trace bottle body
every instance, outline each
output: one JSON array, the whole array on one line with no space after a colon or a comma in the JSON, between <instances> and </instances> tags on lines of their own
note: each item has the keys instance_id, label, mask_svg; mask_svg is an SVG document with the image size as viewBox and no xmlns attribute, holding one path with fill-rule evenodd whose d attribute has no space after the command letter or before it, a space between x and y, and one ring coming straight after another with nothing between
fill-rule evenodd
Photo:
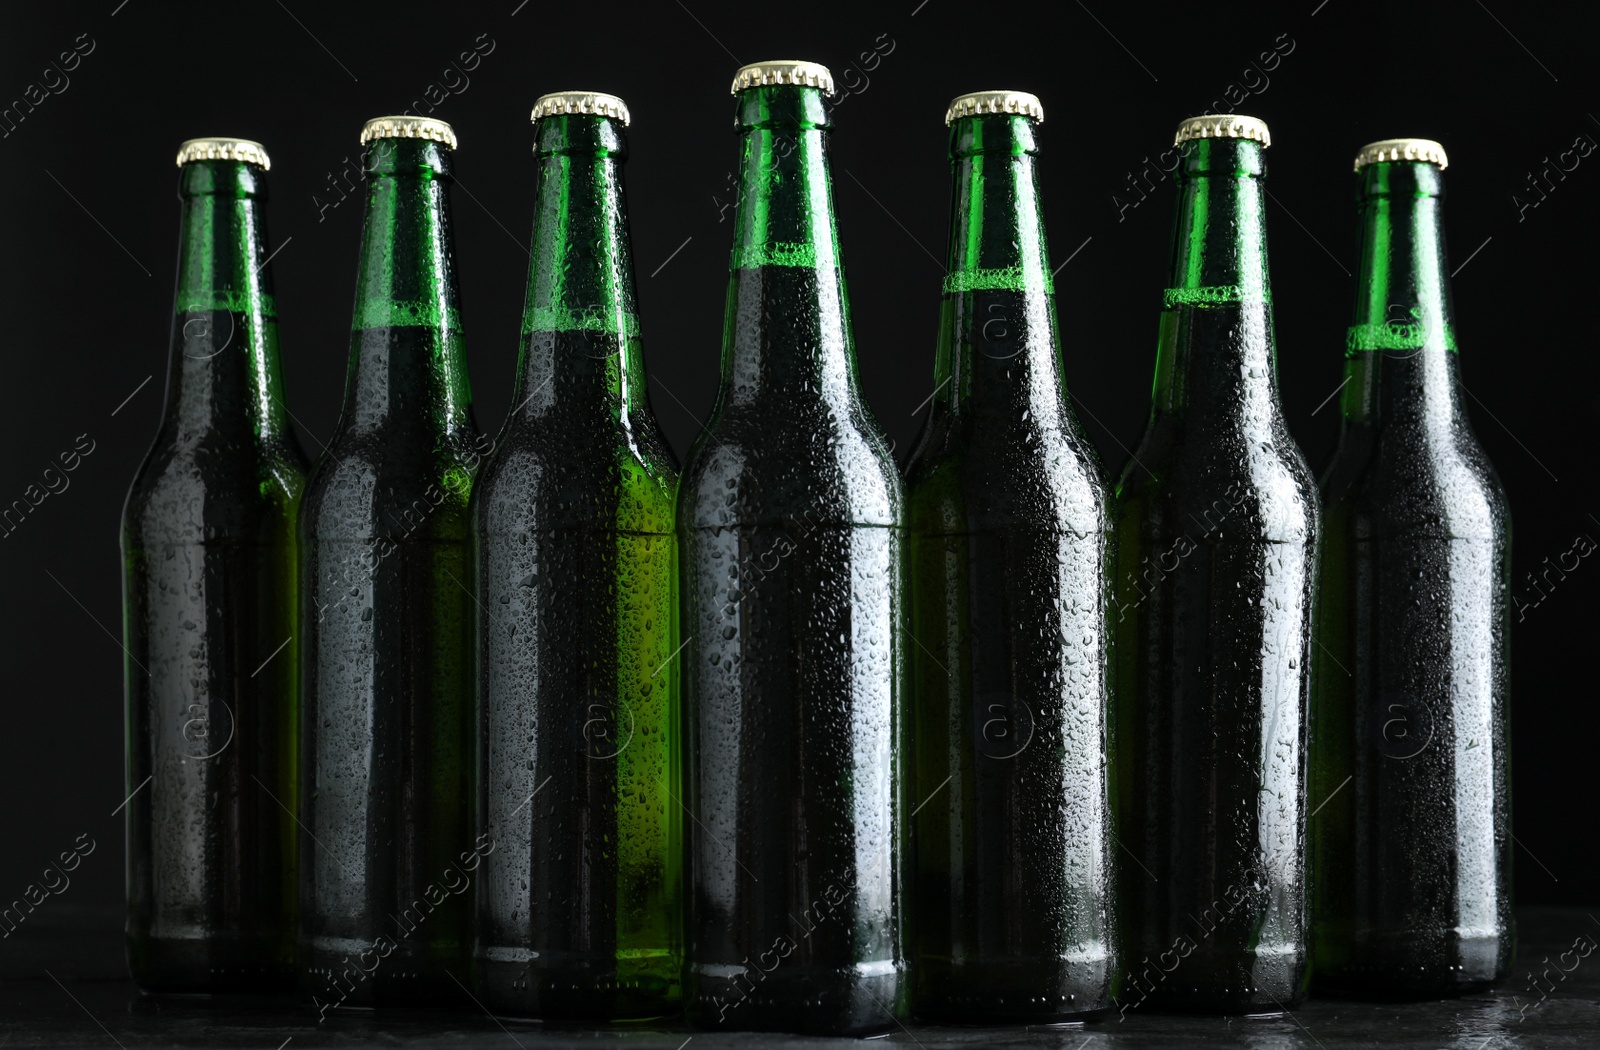
<instances>
[{"instance_id":1,"label":"bottle body","mask_svg":"<svg viewBox=\"0 0 1600 1050\"><path fill-rule=\"evenodd\" d=\"M1248 140L1203 139L1188 154L1175 240L1174 273L1163 310L1152 419L1117 489L1116 745L1119 836L1130 855L1120 867L1125 957L1131 976L1120 1005L1236 1012L1281 1008L1303 998L1306 978L1305 777L1310 629L1315 581L1318 510L1311 476L1284 423L1277 396L1265 254L1260 146Z\"/></svg>"},{"instance_id":2,"label":"bottle body","mask_svg":"<svg viewBox=\"0 0 1600 1050\"><path fill-rule=\"evenodd\" d=\"M128 952L133 978L148 992L264 991L292 984L295 861L293 821L277 801L294 804L297 706L293 521L305 471L305 458L283 420L270 272L256 270L267 256L260 211L266 195L262 170L243 161L219 160L186 164L182 174L183 229L167 403L160 432L129 492L122 520L128 747Z\"/></svg>"},{"instance_id":3,"label":"bottle body","mask_svg":"<svg viewBox=\"0 0 1600 1050\"><path fill-rule=\"evenodd\" d=\"M1106 755L1109 673L1109 581L1113 556L1109 487L1066 399L1033 167L1033 130L1022 115L959 119L952 128L957 185L934 397L926 429L906 469L911 800L908 934L914 1011L920 1017L963 1023L1050 1022L1091 1014L1110 1006L1115 969L1112 833Z\"/></svg>"},{"instance_id":4,"label":"bottle body","mask_svg":"<svg viewBox=\"0 0 1600 1050\"><path fill-rule=\"evenodd\" d=\"M891 1025L902 972L898 941L895 753L896 689L892 674L899 652L901 535L887 520L898 515L898 491L883 449L831 414L795 412L780 420L785 428L834 437L833 455L859 463L853 485L817 486L801 480L758 521L716 526L694 516L731 489L755 488L747 463L734 455L689 464L680 496L683 606L684 671L688 880L684 1004L692 1022L703 1027L859 1032ZM730 446L759 450L751 459L806 461L817 449L773 442L768 419L724 417L713 432Z\"/></svg>"},{"instance_id":5,"label":"bottle body","mask_svg":"<svg viewBox=\"0 0 1600 1050\"><path fill-rule=\"evenodd\" d=\"M681 811L677 799L677 565L673 510L676 462L650 411L640 350L620 175L621 121L577 115L543 118L537 134L540 170L517 402L474 489L473 522L478 595L479 827L495 838L478 886L477 959L481 996L490 1010L566 1019L642 1018L671 1012L677 998L680 958Z\"/></svg>"},{"instance_id":6,"label":"bottle body","mask_svg":"<svg viewBox=\"0 0 1600 1050\"><path fill-rule=\"evenodd\" d=\"M463 896L491 843L472 839L469 791L472 604L467 505L473 473L485 449L471 418L447 211L448 152L436 142L383 139L373 150L345 407L335 433L308 482L299 519L304 646L300 976L320 1007L454 1002L461 992L447 971L465 973L472 910Z\"/></svg>"},{"instance_id":7,"label":"bottle body","mask_svg":"<svg viewBox=\"0 0 1600 1050\"><path fill-rule=\"evenodd\" d=\"M902 990L899 918L899 685L902 489L884 441L857 391L848 317L823 150L826 119L817 89L783 84L740 93L744 186L725 318L722 385L711 422L686 461L678 496L684 691L686 841L685 1008L693 1024L714 1028L862 1034L892 1026Z\"/></svg>"},{"instance_id":8,"label":"bottle body","mask_svg":"<svg viewBox=\"0 0 1600 1050\"><path fill-rule=\"evenodd\" d=\"M1510 517L1501 485L1473 435L1462 405L1440 216L1442 182L1438 169L1422 161L1373 164L1362 171L1363 255L1357 317L1347 339L1347 383L1340 443L1323 479L1326 530L1313 695L1312 794L1329 799L1312 824L1316 984L1321 991L1383 997L1425 997L1481 990L1508 973L1515 944L1512 912L1508 715L1509 665Z\"/></svg>"}]
</instances>

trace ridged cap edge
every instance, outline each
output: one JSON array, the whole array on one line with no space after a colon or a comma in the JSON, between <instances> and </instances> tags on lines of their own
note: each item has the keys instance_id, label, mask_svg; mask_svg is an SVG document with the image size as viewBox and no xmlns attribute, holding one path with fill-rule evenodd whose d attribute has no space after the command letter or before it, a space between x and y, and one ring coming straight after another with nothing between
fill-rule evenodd
<instances>
[{"instance_id":1,"label":"ridged cap edge","mask_svg":"<svg viewBox=\"0 0 1600 1050\"><path fill-rule=\"evenodd\" d=\"M205 160L229 160L250 163L269 171L271 164L268 154L260 143L250 140L226 137L203 137L184 141L180 146L176 160L179 167L191 162Z\"/></svg>"},{"instance_id":2,"label":"ridged cap edge","mask_svg":"<svg viewBox=\"0 0 1600 1050\"><path fill-rule=\"evenodd\" d=\"M1188 118L1179 124L1174 141L1175 146L1194 139L1213 138L1243 138L1259 142L1265 148L1271 145L1270 132L1265 122L1258 118L1234 114L1222 114Z\"/></svg>"},{"instance_id":3,"label":"ridged cap edge","mask_svg":"<svg viewBox=\"0 0 1600 1050\"><path fill-rule=\"evenodd\" d=\"M631 116L625 103L621 98L607 93L576 90L570 90L550 93L540 96L533 105L530 120L535 122L547 116L572 114L601 116L621 121L625 127L631 123Z\"/></svg>"},{"instance_id":4,"label":"ridged cap edge","mask_svg":"<svg viewBox=\"0 0 1600 1050\"><path fill-rule=\"evenodd\" d=\"M1376 141L1365 145L1357 152L1352 170L1357 171L1370 164L1382 162L1415 161L1435 164L1442 170L1448 166L1448 160L1443 146L1437 141L1419 138L1396 138Z\"/></svg>"},{"instance_id":5,"label":"ridged cap edge","mask_svg":"<svg viewBox=\"0 0 1600 1050\"><path fill-rule=\"evenodd\" d=\"M801 60L770 60L744 65L737 70L729 93L734 94L749 88L777 84L790 84L820 88L825 95L833 95L835 90L833 76L827 67L819 63Z\"/></svg>"},{"instance_id":6,"label":"ridged cap edge","mask_svg":"<svg viewBox=\"0 0 1600 1050\"><path fill-rule=\"evenodd\" d=\"M961 95L949 102L944 120L947 126L958 119L983 114L1010 114L1021 115L1041 123L1045 120L1042 105L1037 96L1027 92L1011 90L984 90Z\"/></svg>"},{"instance_id":7,"label":"ridged cap edge","mask_svg":"<svg viewBox=\"0 0 1600 1050\"><path fill-rule=\"evenodd\" d=\"M453 150L457 148L457 138L452 126L441 120L414 116L396 115L373 118L365 123L360 134L360 142L363 146L374 139L397 138L418 138L439 142Z\"/></svg>"}]
</instances>

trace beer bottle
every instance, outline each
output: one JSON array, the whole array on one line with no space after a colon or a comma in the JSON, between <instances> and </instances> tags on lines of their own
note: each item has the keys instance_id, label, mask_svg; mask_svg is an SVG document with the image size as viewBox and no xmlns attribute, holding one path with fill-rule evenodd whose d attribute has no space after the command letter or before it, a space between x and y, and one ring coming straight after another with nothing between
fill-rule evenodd
<instances>
[{"instance_id":1,"label":"beer bottle","mask_svg":"<svg viewBox=\"0 0 1600 1050\"><path fill-rule=\"evenodd\" d=\"M743 66L735 76L740 188L725 316L720 389L711 418L686 459L678 500L688 812L685 1007L693 1023L713 1028L860 1034L893 1026L903 971L898 927L899 689L902 495L887 444L861 397L826 156L832 74L815 62L775 61Z\"/></svg>"},{"instance_id":2,"label":"beer bottle","mask_svg":"<svg viewBox=\"0 0 1600 1050\"><path fill-rule=\"evenodd\" d=\"M1225 115L1191 118L1178 127L1180 198L1160 326L1151 417L1117 489L1115 778L1120 841L1127 851L1120 866L1126 981L1118 1006L1237 1012L1281 1009L1303 998L1306 983L1305 766L1309 630L1314 590L1318 509L1312 477L1287 429L1279 401L1265 235L1265 124L1256 118Z\"/></svg>"},{"instance_id":3,"label":"beer bottle","mask_svg":"<svg viewBox=\"0 0 1600 1050\"><path fill-rule=\"evenodd\" d=\"M1053 1022L1109 1007L1114 967L1111 836L1106 758L1109 659L1110 491L1066 396L1036 172L1041 107L1034 95L989 90L955 98L946 114L955 182L931 412L906 469L911 751L911 908L907 919L914 1011L921 1017L966 1023Z\"/></svg>"},{"instance_id":4,"label":"beer bottle","mask_svg":"<svg viewBox=\"0 0 1600 1050\"><path fill-rule=\"evenodd\" d=\"M514 409L475 485L472 520L478 595L479 825L495 841L479 882L477 955L482 1000L491 1010L553 1018L617 1019L661 1015L675 1004L679 977L680 822L673 753L678 741L674 631L677 595L673 499L678 467L650 408L641 349L622 178L629 113L622 100L608 94L568 91L540 97L533 108L537 165L532 246Z\"/></svg>"},{"instance_id":5,"label":"beer bottle","mask_svg":"<svg viewBox=\"0 0 1600 1050\"><path fill-rule=\"evenodd\" d=\"M233 138L203 138L183 142L177 157L181 210L179 258L165 405L159 431L129 490L121 525L127 732L128 954L133 978L148 992L252 991L292 985L295 891L293 803L295 798L296 688L294 518L307 464L283 408L272 282L263 214L269 158L259 143Z\"/></svg>"},{"instance_id":6,"label":"beer bottle","mask_svg":"<svg viewBox=\"0 0 1600 1050\"><path fill-rule=\"evenodd\" d=\"M1319 807L1312 822L1315 978L1319 990L1387 996L1438 996L1484 988L1509 971L1513 947L1508 729L1510 520L1503 489L1472 432L1459 392L1457 348L1441 217L1445 152L1432 140L1402 139L1370 143L1355 158L1362 228L1361 265L1353 322L1347 333L1340 442L1322 481L1326 535L1321 575L1312 717L1311 802Z\"/></svg>"},{"instance_id":7,"label":"beer bottle","mask_svg":"<svg viewBox=\"0 0 1600 1050\"><path fill-rule=\"evenodd\" d=\"M322 1015L333 1006L452 1000L468 970L471 910L463 895L490 846L470 836L471 613L467 507L472 476L483 451L471 413L448 200L455 136L448 123L401 115L374 119L362 130L366 202L344 405L334 434L309 479L300 517L305 654L301 839L301 969Z\"/></svg>"}]
</instances>

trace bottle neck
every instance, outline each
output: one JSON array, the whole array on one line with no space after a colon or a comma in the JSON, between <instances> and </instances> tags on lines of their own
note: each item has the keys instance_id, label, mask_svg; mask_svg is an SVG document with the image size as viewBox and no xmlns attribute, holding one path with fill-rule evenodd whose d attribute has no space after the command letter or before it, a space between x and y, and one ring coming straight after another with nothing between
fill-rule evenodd
<instances>
[{"instance_id":1,"label":"bottle neck","mask_svg":"<svg viewBox=\"0 0 1600 1050\"><path fill-rule=\"evenodd\" d=\"M1156 414L1181 413L1192 418L1217 417L1264 422L1281 413L1278 407L1265 224L1265 168L1261 144L1249 139L1211 138L1188 141L1179 171L1179 204L1174 232L1171 273L1164 296L1154 400Z\"/></svg>"},{"instance_id":2,"label":"bottle neck","mask_svg":"<svg viewBox=\"0 0 1600 1050\"><path fill-rule=\"evenodd\" d=\"M366 428L392 419L412 423L425 417L438 431L470 426L470 402L448 196L452 173L451 151L440 143L415 139L381 139L367 151L367 192L352 330L350 378L347 384L344 425Z\"/></svg>"},{"instance_id":3,"label":"bottle neck","mask_svg":"<svg viewBox=\"0 0 1600 1050\"><path fill-rule=\"evenodd\" d=\"M558 407L599 408L624 418L644 407L646 397L622 174L627 147L622 124L606 116L558 115L541 119L535 134L537 165L532 250L522 324L523 345L518 384L519 414L537 416Z\"/></svg>"},{"instance_id":4,"label":"bottle neck","mask_svg":"<svg viewBox=\"0 0 1600 1050\"><path fill-rule=\"evenodd\" d=\"M740 185L724 332L722 397L727 404L763 398L770 394L845 402L855 396L855 366L848 303L836 230L826 152L827 117L819 89L793 85L774 85L743 90L739 95Z\"/></svg>"},{"instance_id":5,"label":"bottle neck","mask_svg":"<svg viewBox=\"0 0 1600 1050\"><path fill-rule=\"evenodd\" d=\"M996 114L960 118L951 125L951 153L954 180L947 273L944 281L940 339L936 358L934 411L962 414L989 402L999 407L1027 407L1037 396L1051 403L1059 400L1060 381L1053 290L1037 181L1035 127L1025 116Z\"/></svg>"},{"instance_id":6,"label":"bottle neck","mask_svg":"<svg viewBox=\"0 0 1600 1050\"><path fill-rule=\"evenodd\" d=\"M1424 430L1448 432L1459 417L1454 323L1441 213L1443 190L1441 170L1430 163L1401 161L1366 165L1358 176L1362 231L1361 258L1354 315L1346 337L1347 379L1340 401L1345 425L1373 426L1381 419L1420 425Z\"/></svg>"},{"instance_id":7,"label":"bottle neck","mask_svg":"<svg viewBox=\"0 0 1600 1050\"><path fill-rule=\"evenodd\" d=\"M185 164L180 177L180 249L164 424L179 443L198 441L217 432L238 438L257 435L265 439L284 434L286 421L277 351L276 319L262 211L266 196L264 171L240 161L207 160Z\"/></svg>"}]
</instances>

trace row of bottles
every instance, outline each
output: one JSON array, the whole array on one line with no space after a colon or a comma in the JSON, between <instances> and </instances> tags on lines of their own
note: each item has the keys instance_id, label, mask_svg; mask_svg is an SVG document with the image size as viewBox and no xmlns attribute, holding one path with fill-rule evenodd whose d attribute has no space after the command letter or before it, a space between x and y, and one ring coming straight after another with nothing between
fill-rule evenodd
<instances>
[{"instance_id":1,"label":"row of bottles","mask_svg":"<svg viewBox=\"0 0 1600 1050\"><path fill-rule=\"evenodd\" d=\"M285 423L263 220L265 151L243 140L193 140L181 151L182 240L167 409L123 515L129 790L129 897L129 955L135 978L150 991L266 989L297 980L320 1007L461 1001L468 987L495 1013L573 1019L641 1018L682 1010L701 1027L867 1033L903 1015L962 1022L1054 1021L1140 1007L1250 1012L1294 1005L1311 978L1332 992L1427 996L1485 987L1510 966L1506 501L1460 407L1440 211L1444 151L1423 139L1376 142L1356 159L1364 243L1338 450L1319 493L1279 408L1265 230L1265 124L1241 115L1194 118L1179 126L1179 202L1148 428L1115 486L1105 477L1067 396L1037 180L1039 100L1010 90L962 95L947 112L955 187L931 413L902 477L861 395L827 161L829 71L810 62L746 65L735 78L740 181L717 401L681 472L648 407L622 185L627 108L611 95L563 91L535 104L535 220L513 409L492 441L472 421L448 207L455 134L440 120L391 116L366 125L366 206L344 411L311 471Z\"/></svg>"}]
</instances>

